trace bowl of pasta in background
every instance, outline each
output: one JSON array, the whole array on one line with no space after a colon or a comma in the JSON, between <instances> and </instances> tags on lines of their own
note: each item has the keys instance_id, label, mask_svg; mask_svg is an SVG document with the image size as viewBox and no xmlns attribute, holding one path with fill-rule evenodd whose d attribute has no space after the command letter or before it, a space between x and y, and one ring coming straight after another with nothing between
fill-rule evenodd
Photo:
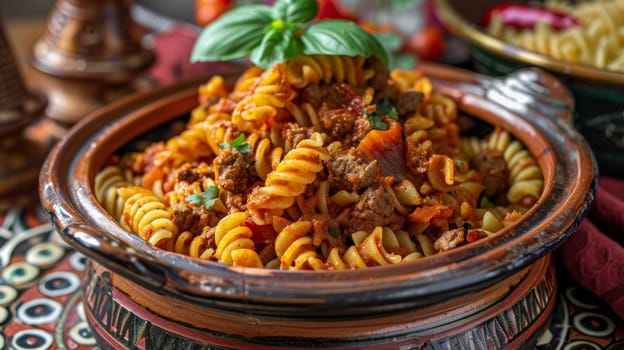
<instances>
[{"instance_id":1,"label":"bowl of pasta in background","mask_svg":"<svg viewBox=\"0 0 624 350\"><path fill-rule=\"evenodd\" d=\"M123 177L98 177L109 165L123 161L123 155L161 140L184 141L175 137L193 117L208 77L130 96L95 112L78 123L55 147L41 170L40 196L53 224L65 241L90 258L83 276L83 299L87 318L102 348L150 348L157 345L167 348L247 348L251 347L392 348L412 346L430 349L466 344L530 350L546 326L555 303L557 286L550 253L572 234L590 205L597 182L597 163L583 137L571 125L572 99L567 89L556 79L539 69L524 69L502 78L491 78L455 68L424 63L417 68L430 82L444 105L455 110L463 135L473 135L475 143L495 129L507 131L535 160L543 177L536 199L520 218L493 234L458 247L405 262L360 269L300 271L235 266L168 251L131 232L114 218L116 200L101 201L102 181L123 181ZM355 252L368 260L384 245L379 239ZM219 73L227 86L239 78L240 70ZM234 222L229 232L245 225Z\"/></svg>"},{"instance_id":2,"label":"bowl of pasta in background","mask_svg":"<svg viewBox=\"0 0 624 350\"><path fill-rule=\"evenodd\" d=\"M505 75L522 67L533 66L542 68L556 75L571 91L575 99L575 125L583 134L594 150L603 174L617 175L624 165L623 121L622 114L624 110L624 58L620 39L612 40L623 30L621 19L624 14L624 6L621 1L593 2L577 2L585 4L583 10L574 10L575 18L581 21L581 25L565 35L547 26L537 26L533 31L514 29L501 29L506 27L490 23L491 27L484 27L482 20L489 9L498 4L507 2L495 0L482 0L475 2L466 2L454 0L438 0L436 4L438 17L449 31L467 43L470 56L475 68L480 72L491 75ZM528 3L528 1L516 1L513 3ZM605 31L612 33L607 36Z\"/></svg>"}]
</instances>

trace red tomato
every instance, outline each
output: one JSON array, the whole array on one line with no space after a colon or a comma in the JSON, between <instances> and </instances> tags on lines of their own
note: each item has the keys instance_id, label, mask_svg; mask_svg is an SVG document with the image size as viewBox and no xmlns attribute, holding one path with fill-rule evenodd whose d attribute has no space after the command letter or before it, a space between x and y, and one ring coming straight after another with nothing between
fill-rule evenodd
<instances>
[{"instance_id":1,"label":"red tomato","mask_svg":"<svg viewBox=\"0 0 624 350\"><path fill-rule=\"evenodd\" d=\"M333 0L317 0L318 7L318 11L316 19L340 19L352 21L357 23L357 18L346 12Z\"/></svg>"},{"instance_id":2,"label":"red tomato","mask_svg":"<svg viewBox=\"0 0 624 350\"><path fill-rule=\"evenodd\" d=\"M438 27L432 26L428 26L415 33L406 39L404 46L405 51L411 52L423 60L438 60L443 57L445 50L445 43L444 35Z\"/></svg>"},{"instance_id":3,"label":"red tomato","mask_svg":"<svg viewBox=\"0 0 624 350\"><path fill-rule=\"evenodd\" d=\"M477 230L471 230L467 233L466 240L469 244L470 243L474 242L483 238L487 237L487 236L484 232Z\"/></svg>"},{"instance_id":4,"label":"red tomato","mask_svg":"<svg viewBox=\"0 0 624 350\"><path fill-rule=\"evenodd\" d=\"M226 12L231 8L233 4L233 0L196 0L195 3L195 12L194 12L196 24L200 26L205 26L213 21L221 15Z\"/></svg>"},{"instance_id":5,"label":"red tomato","mask_svg":"<svg viewBox=\"0 0 624 350\"><path fill-rule=\"evenodd\" d=\"M255 243L266 243L271 242L275 240L278 234L273 228L272 224L264 225L257 225L251 217L245 221L245 225L251 230L253 234L251 238Z\"/></svg>"}]
</instances>

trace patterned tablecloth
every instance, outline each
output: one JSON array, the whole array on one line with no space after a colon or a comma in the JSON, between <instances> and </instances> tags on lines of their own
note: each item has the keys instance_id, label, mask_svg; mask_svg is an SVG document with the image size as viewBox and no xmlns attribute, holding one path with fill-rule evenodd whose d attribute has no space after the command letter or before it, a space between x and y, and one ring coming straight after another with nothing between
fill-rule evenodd
<instances>
[{"instance_id":1,"label":"patterned tablecloth","mask_svg":"<svg viewBox=\"0 0 624 350\"><path fill-rule=\"evenodd\" d=\"M84 269L85 257L64 243L48 223L42 209L38 207L32 209L16 208L0 216L0 349L40 350L47 349L98 349L97 344L86 321L81 296L81 273ZM559 269L559 296L549 329L542 335L538 343L538 350L567 349L624 349L624 322L594 296L580 287Z\"/></svg>"}]
</instances>

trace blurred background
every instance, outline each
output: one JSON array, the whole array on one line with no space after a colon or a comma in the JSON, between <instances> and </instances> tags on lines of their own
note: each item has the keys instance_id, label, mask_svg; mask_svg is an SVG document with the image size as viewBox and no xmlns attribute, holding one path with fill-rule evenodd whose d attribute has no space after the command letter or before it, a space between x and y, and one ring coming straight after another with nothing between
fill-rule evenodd
<instances>
[{"instance_id":1,"label":"blurred background","mask_svg":"<svg viewBox=\"0 0 624 350\"><path fill-rule=\"evenodd\" d=\"M7 19L21 18L35 16L49 13L55 1L49 0L10 0L8 1L4 1L0 3L0 9L2 10L3 16Z\"/></svg>"}]
</instances>

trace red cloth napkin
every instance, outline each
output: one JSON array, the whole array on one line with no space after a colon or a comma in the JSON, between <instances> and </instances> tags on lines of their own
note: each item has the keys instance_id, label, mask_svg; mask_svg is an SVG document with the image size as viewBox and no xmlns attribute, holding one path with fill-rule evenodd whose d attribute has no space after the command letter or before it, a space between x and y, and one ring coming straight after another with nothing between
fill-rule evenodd
<instances>
[{"instance_id":1,"label":"red cloth napkin","mask_svg":"<svg viewBox=\"0 0 624 350\"><path fill-rule=\"evenodd\" d=\"M609 304L614 311L624 320L624 185L624 180L604 176L599 179L598 188L593 205L586 218L582 221L577 230L556 252L557 261L568 270L578 283Z\"/></svg>"},{"instance_id":2,"label":"red cloth napkin","mask_svg":"<svg viewBox=\"0 0 624 350\"><path fill-rule=\"evenodd\" d=\"M189 78L196 77L211 70L216 64L212 63L201 62L191 63L190 59L192 50L196 39L199 33L191 27L186 25L176 25L155 35L153 41L153 51L157 59L148 72L149 76L153 79L160 85L166 85Z\"/></svg>"},{"instance_id":3,"label":"red cloth napkin","mask_svg":"<svg viewBox=\"0 0 624 350\"><path fill-rule=\"evenodd\" d=\"M608 303L618 315L624 319L624 247L624 180L606 177L600 177L599 188L596 194L595 201L586 219L582 221L577 230L556 252L557 259L581 285ZM164 85L195 76L215 69L215 63L191 63L189 58L198 32L187 26L179 25L160 33L155 37L154 49L158 59L149 74L160 84Z\"/></svg>"}]
</instances>

